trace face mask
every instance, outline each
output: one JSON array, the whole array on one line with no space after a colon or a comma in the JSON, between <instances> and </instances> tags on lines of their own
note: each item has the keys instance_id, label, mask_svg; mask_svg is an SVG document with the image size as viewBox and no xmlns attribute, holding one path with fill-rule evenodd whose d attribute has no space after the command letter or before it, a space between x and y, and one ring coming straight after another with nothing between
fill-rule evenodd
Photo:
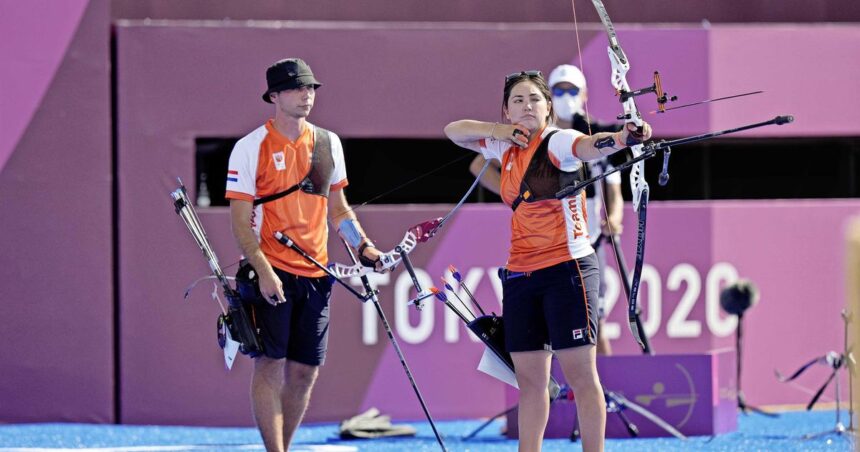
<instances>
[{"instance_id":1,"label":"face mask","mask_svg":"<svg viewBox=\"0 0 860 452\"><path fill-rule=\"evenodd\" d=\"M581 95L574 96L566 93L561 96L553 96L553 107L556 114L559 119L567 121L570 121L575 114L582 114L583 104Z\"/></svg>"}]
</instances>

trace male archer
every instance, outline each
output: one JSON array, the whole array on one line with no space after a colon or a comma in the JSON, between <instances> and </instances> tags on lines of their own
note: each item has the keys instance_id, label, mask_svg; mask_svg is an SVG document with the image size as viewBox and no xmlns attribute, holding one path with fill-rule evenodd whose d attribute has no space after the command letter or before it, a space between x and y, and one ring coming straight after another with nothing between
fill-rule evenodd
<instances>
[{"instance_id":1,"label":"male archer","mask_svg":"<svg viewBox=\"0 0 860 452\"><path fill-rule=\"evenodd\" d=\"M306 63L299 58L288 58L275 63L266 70L267 88L262 97L265 102L274 105L274 117L238 141L230 155L226 197L230 200L231 221L233 233L243 254L259 276L259 287L263 299L251 303L251 317L260 333L264 354L255 358L251 389L252 406L256 422L268 451L286 451L306 410L319 368L325 360L329 327L329 303L332 286L324 272L274 238L275 231L287 231L298 245L319 262L327 263L328 221L338 226L338 231L366 265L372 266L379 261L381 254L367 237L347 202L343 190L348 184L341 142L336 134L309 123L307 118L314 105L316 90L321 86Z\"/></svg>"}]
</instances>

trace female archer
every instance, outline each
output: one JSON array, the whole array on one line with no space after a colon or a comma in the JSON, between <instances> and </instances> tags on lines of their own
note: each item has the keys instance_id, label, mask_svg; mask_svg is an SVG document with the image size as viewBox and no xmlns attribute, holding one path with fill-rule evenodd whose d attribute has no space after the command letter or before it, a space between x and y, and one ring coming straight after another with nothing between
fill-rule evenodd
<instances>
[{"instance_id":1,"label":"female archer","mask_svg":"<svg viewBox=\"0 0 860 452\"><path fill-rule=\"evenodd\" d=\"M509 123L494 123L471 120L454 121L445 127L445 134L457 145L481 153L487 159L497 159L501 164L501 198L512 210L510 257L502 272L504 305L505 345L513 360L520 392L519 415L520 451L540 451L549 411L548 385L552 353L556 355L575 397L584 451L603 451L605 423L605 402L596 367L597 312L599 279L597 259L588 239L584 190L560 200L553 195L562 188L584 179L583 162L602 158L650 138L651 130L647 123L638 129L632 124L615 133L599 133L589 136L572 129L560 129L550 126L554 118L550 89L539 71L512 73L505 78L502 111Z\"/></svg>"}]
</instances>

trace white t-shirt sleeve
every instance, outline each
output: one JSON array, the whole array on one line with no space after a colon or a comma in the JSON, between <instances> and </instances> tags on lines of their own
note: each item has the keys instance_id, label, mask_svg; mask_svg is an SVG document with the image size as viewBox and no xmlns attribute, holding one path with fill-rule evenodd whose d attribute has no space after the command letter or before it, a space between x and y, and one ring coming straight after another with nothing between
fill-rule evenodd
<instances>
[{"instance_id":1,"label":"white t-shirt sleeve","mask_svg":"<svg viewBox=\"0 0 860 452\"><path fill-rule=\"evenodd\" d=\"M329 137L331 148L331 152L333 160L334 166L330 183L334 186L339 185L347 179L346 167L345 163L342 143L337 135L333 132L329 131Z\"/></svg>"},{"instance_id":2,"label":"white t-shirt sleeve","mask_svg":"<svg viewBox=\"0 0 860 452\"><path fill-rule=\"evenodd\" d=\"M480 149L480 153L488 160L494 159L500 161L501 163L503 154L513 145L508 142L491 139L484 139L479 141Z\"/></svg>"},{"instance_id":3,"label":"white t-shirt sleeve","mask_svg":"<svg viewBox=\"0 0 860 452\"><path fill-rule=\"evenodd\" d=\"M574 152L574 144L577 139L585 135L573 129L561 129L550 137L548 148L550 160L561 170L567 172L577 171L582 165L582 160L577 157Z\"/></svg>"},{"instance_id":4,"label":"white t-shirt sleeve","mask_svg":"<svg viewBox=\"0 0 860 452\"><path fill-rule=\"evenodd\" d=\"M247 195L253 199L256 195L256 171L259 155L259 140L249 139L246 137L236 143L231 154L229 159L226 189L229 196L230 192Z\"/></svg>"}]
</instances>

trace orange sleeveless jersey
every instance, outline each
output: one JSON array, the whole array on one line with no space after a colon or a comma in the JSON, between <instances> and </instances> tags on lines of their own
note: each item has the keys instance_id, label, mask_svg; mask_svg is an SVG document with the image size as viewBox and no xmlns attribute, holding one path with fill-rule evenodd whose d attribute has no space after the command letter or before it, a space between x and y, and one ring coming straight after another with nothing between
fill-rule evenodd
<instances>
[{"instance_id":1,"label":"orange sleeveless jersey","mask_svg":"<svg viewBox=\"0 0 860 452\"><path fill-rule=\"evenodd\" d=\"M315 134L319 130L309 123L297 140L293 142L279 133L270 120L265 124L238 141L231 154L228 168L226 198L249 201L284 191L301 181L309 172ZM323 272L294 251L279 243L274 237L275 231L281 231L314 258L325 265L328 261L327 248L328 226L327 222L328 198L298 190L282 198L256 206L251 216L251 225L260 243L260 248L273 266L296 275L312 277L324 276ZM334 164L330 191L339 190L348 184L343 156L342 144L336 134L330 133L331 150Z\"/></svg>"},{"instance_id":2,"label":"orange sleeveless jersey","mask_svg":"<svg viewBox=\"0 0 860 452\"><path fill-rule=\"evenodd\" d=\"M577 259L593 253L588 236L585 189L580 194L560 200L547 200L530 203L522 202L511 217L511 244L506 268L512 271L524 272L537 270L573 259ZM535 140L525 148L516 147L509 143L496 140L481 140L479 144L484 158L500 160L501 164L501 198L509 207L518 196L521 182L532 158L546 134L556 128L547 127L540 132L541 140ZM574 130L565 129L558 132L550 138L548 155L553 164L563 171L577 171L583 163L575 154L575 143L584 135Z\"/></svg>"}]
</instances>

